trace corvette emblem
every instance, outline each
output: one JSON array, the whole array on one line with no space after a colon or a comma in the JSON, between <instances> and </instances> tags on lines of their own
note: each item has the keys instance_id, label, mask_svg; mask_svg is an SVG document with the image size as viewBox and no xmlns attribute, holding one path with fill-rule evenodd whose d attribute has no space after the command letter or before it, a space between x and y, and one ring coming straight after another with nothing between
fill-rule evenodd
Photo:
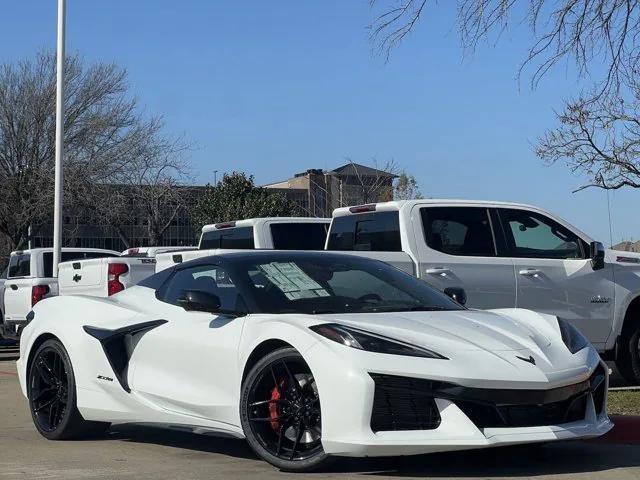
<instances>
[{"instance_id":1,"label":"corvette emblem","mask_svg":"<svg viewBox=\"0 0 640 480\"><path fill-rule=\"evenodd\" d=\"M529 363L533 365L536 365L536 362L534 357L530 356L528 358L517 356L515 357L525 362Z\"/></svg>"},{"instance_id":2,"label":"corvette emblem","mask_svg":"<svg viewBox=\"0 0 640 480\"><path fill-rule=\"evenodd\" d=\"M77 274L71 279L75 282L78 283L82 278L82 276Z\"/></svg>"}]
</instances>

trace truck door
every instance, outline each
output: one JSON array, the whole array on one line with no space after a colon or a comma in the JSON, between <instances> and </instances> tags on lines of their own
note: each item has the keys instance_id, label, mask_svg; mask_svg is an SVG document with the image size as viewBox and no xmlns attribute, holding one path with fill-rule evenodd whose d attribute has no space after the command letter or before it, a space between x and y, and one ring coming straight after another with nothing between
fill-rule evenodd
<instances>
[{"instance_id":1,"label":"truck door","mask_svg":"<svg viewBox=\"0 0 640 480\"><path fill-rule=\"evenodd\" d=\"M480 309L512 307L516 307L516 281L512 259L499 256L499 246L494 233L492 217L488 208L479 206L436 206L416 205L411 213L416 248L419 261L418 276L428 283L443 291L449 287L463 287L467 295L467 306Z\"/></svg>"},{"instance_id":2,"label":"truck door","mask_svg":"<svg viewBox=\"0 0 640 480\"><path fill-rule=\"evenodd\" d=\"M518 307L556 315L573 323L598 347L603 346L610 334L614 312L614 292L613 265L607 264L601 270L592 270L587 243L565 226L541 213L520 209L500 208L498 212L506 237L507 247L514 261L517 281L517 301Z\"/></svg>"},{"instance_id":3,"label":"truck door","mask_svg":"<svg viewBox=\"0 0 640 480\"><path fill-rule=\"evenodd\" d=\"M27 314L31 309L31 296L33 280L31 269L31 255L29 252L11 255L5 287L5 320L10 321L24 320Z\"/></svg>"}]
</instances>

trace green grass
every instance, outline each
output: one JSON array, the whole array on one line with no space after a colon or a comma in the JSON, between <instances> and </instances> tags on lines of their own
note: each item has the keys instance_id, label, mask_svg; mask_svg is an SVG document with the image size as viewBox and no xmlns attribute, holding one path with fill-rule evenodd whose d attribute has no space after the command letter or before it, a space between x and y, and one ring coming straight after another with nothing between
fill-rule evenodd
<instances>
[{"instance_id":1,"label":"green grass","mask_svg":"<svg viewBox=\"0 0 640 480\"><path fill-rule=\"evenodd\" d=\"M608 414L627 415L640 415L640 391L610 391L608 395Z\"/></svg>"}]
</instances>

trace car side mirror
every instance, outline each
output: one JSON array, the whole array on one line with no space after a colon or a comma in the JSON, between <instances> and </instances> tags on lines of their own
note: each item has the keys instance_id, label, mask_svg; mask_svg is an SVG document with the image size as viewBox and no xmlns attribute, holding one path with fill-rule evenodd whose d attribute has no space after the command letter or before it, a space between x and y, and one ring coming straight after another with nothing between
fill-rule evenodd
<instances>
[{"instance_id":1,"label":"car side mirror","mask_svg":"<svg viewBox=\"0 0 640 480\"><path fill-rule=\"evenodd\" d=\"M184 290L181 296L177 301L178 305L185 309L187 311L195 311L213 313L217 312L221 307L221 303L220 299L217 295L203 291L195 290Z\"/></svg>"},{"instance_id":2,"label":"car side mirror","mask_svg":"<svg viewBox=\"0 0 640 480\"><path fill-rule=\"evenodd\" d=\"M590 243L590 254L592 269L595 270L603 269L605 265L605 249L604 245L600 242L595 241Z\"/></svg>"},{"instance_id":3,"label":"car side mirror","mask_svg":"<svg viewBox=\"0 0 640 480\"><path fill-rule=\"evenodd\" d=\"M444 293L459 304L464 306L467 302L467 298L466 293L464 289L459 287L449 287L444 289Z\"/></svg>"}]
</instances>

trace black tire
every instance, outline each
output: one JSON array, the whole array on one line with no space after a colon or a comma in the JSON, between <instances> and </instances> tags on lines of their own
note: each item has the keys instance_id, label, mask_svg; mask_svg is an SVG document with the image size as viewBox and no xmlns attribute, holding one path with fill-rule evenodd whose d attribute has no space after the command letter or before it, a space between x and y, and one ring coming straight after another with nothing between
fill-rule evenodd
<instances>
[{"instance_id":1,"label":"black tire","mask_svg":"<svg viewBox=\"0 0 640 480\"><path fill-rule=\"evenodd\" d=\"M50 440L64 440L102 433L109 427L109 423L85 421L77 409L75 379L72 365L67 352L62 343L56 339L46 340L36 351L30 365L27 380L27 385L30 410L35 427L41 435Z\"/></svg>"},{"instance_id":2,"label":"black tire","mask_svg":"<svg viewBox=\"0 0 640 480\"><path fill-rule=\"evenodd\" d=\"M301 355L293 348L282 348L265 356L251 369L242 386L240 406L240 414L243 430L248 443L258 456L283 471L296 472L307 472L326 467L332 459L323 450L321 440L321 417L319 397L312 373Z\"/></svg>"},{"instance_id":3,"label":"black tire","mask_svg":"<svg viewBox=\"0 0 640 480\"><path fill-rule=\"evenodd\" d=\"M619 355L616 361L616 367L626 381L634 385L640 384L640 322L636 322L635 325L622 335L620 344Z\"/></svg>"}]
</instances>

